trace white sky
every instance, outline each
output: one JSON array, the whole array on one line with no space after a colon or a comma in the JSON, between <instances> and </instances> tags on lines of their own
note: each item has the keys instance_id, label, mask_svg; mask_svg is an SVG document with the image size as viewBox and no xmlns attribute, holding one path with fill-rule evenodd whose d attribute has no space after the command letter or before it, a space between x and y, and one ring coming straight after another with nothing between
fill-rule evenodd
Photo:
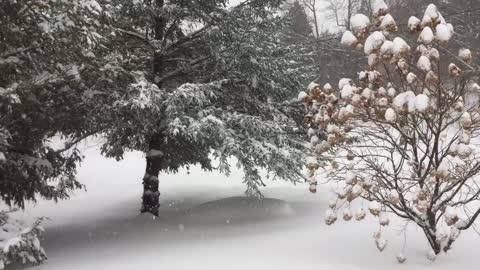
<instances>
[{"instance_id":1,"label":"white sky","mask_svg":"<svg viewBox=\"0 0 480 270\"><path fill-rule=\"evenodd\" d=\"M316 0L318 1L317 5L318 5L317 9L318 23L320 32L326 31L331 32L337 32L341 29L336 24L334 20L327 18L331 16L329 16L329 11L325 9L328 5L328 2L324 0ZM246 0L230 0L228 6L231 7L237 5ZM307 10L306 11L308 16L312 17L312 27L313 25L313 20L312 13ZM294 0L290 0L291 2Z\"/></svg>"}]
</instances>

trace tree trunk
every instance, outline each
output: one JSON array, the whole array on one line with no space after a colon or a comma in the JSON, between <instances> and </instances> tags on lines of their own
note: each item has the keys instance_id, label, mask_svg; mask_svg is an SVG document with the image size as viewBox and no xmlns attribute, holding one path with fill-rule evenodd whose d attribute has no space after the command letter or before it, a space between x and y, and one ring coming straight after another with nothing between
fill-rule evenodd
<instances>
[{"instance_id":1,"label":"tree trunk","mask_svg":"<svg viewBox=\"0 0 480 270\"><path fill-rule=\"evenodd\" d=\"M428 241L431 247L435 254L439 254L441 251L441 245L437 242L436 235L431 233L429 229L425 227L424 226L423 230Z\"/></svg>"},{"instance_id":2,"label":"tree trunk","mask_svg":"<svg viewBox=\"0 0 480 270\"><path fill-rule=\"evenodd\" d=\"M447 244L443 249L444 252L446 253L450 250L452 245L455 241L456 240L450 239Z\"/></svg>"},{"instance_id":3,"label":"tree trunk","mask_svg":"<svg viewBox=\"0 0 480 270\"><path fill-rule=\"evenodd\" d=\"M146 157L147 163L146 172L143 181L143 187L144 189L142 199L142 205L141 212L143 213L147 212L152 214L158 217L159 211L159 198L160 194L159 189L159 181L158 177L162 162L160 158L156 158Z\"/></svg>"},{"instance_id":4,"label":"tree trunk","mask_svg":"<svg viewBox=\"0 0 480 270\"><path fill-rule=\"evenodd\" d=\"M149 148L146 154L146 171L143 180L143 190L141 213L147 212L157 216L159 215L159 198L160 194L159 189L159 181L158 176L163 167L163 152L160 150L162 145L163 139L162 135L159 133L155 133L150 139ZM156 16L153 21L154 23L152 31L154 39L163 43L165 38L166 19L162 16ZM161 76L164 71L164 66L163 55L160 51L153 54L153 69L152 71L155 82L155 77ZM160 9L164 7L164 0L155 0L155 8ZM146 1L147 5L152 5L151 0ZM160 89L161 84L157 83L157 85Z\"/></svg>"},{"instance_id":5,"label":"tree trunk","mask_svg":"<svg viewBox=\"0 0 480 270\"><path fill-rule=\"evenodd\" d=\"M441 246L439 243L435 242L433 243L435 244L431 245L431 246L435 254L437 254L437 255L442 251Z\"/></svg>"},{"instance_id":6,"label":"tree trunk","mask_svg":"<svg viewBox=\"0 0 480 270\"><path fill-rule=\"evenodd\" d=\"M151 143L150 142L149 151L146 155L146 171L143 180L143 185L144 191L143 191L141 212L143 213L147 212L152 214L155 216L159 216L159 198L160 194L159 189L159 181L158 176L163 167L163 153L160 149L161 136L155 136Z\"/></svg>"},{"instance_id":7,"label":"tree trunk","mask_svg":"<svg viewBox=\"0 0 480 270\"><path fill-rule=\"evenodd\" d=\"M351 26L352 8L352 0L349 0L348 3L347 14L346 29L349 30L350 30Z\"/></svg>"},{"instance_id":8,"label":"tree trunk","mask_svg":"<svg viewBox=\"0 0 480 270\"><path fill-rule=\"evenodd\" d=\"M312 11L313 13L315 26L316 38L319 38L320 36L318 24L317 14L315 2L313 2L312 9Z\"/></svg>"}]
</instances>

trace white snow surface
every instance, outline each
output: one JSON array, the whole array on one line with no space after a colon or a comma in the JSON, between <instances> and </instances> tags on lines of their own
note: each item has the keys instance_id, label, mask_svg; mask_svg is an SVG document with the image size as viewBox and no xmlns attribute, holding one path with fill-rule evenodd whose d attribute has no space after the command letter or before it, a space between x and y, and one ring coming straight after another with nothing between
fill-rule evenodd
<instances>
[{"instance_id":1,"label":"white snow surface","mask_svg":"<svg viewBox=\"0 0 480 270\"><path fill-rule=\"evenodd\" d=\"M370 25L370 21L368 17L363 14L356 14L351 17L351 27L354 32L355 33L359 33L363 31L369 27Z\"/></svg>"},{"instance_id":2,"label":"white snow surface","mask_svg":"<svg viewBox=\"0 0 480 270\"><path fill-rule=\"evenodd\" d=\"M408 83L411 84L412 84L416 81L417 77L414 73L410 72L411 73L408 73L406 78Z\"/></svg>"},{"instance_id":3,"label":"white snow surface","mask_svg":"<svg viewBox=\"0 0 480 270\"><path fill-rule=\"evenodd\" d=\"M345 99L346 98L348 98L352 96L353 94L353 87L347 84L347 85L344 86L341 91L341 97Z\"/></svg>"},{"instance_id":4,"label":"white snow surface","mask_svg":"<svg viewBox=\"0 0 480 270\"><path fill-rule=\"evenodd\" d=\"M414 112L415 110L415 104L416 98L415 94L411 91L406 91L408 92L403 92L398 94L393 100L393 105L397 110L401 110L405 104L406 105L407 105L409 113L410 112Z\"/></svg>"},{"instance_id":5,"label":"white snow surface","mask_svg":"<svg viewBox=\"0 0 480 270\"><path fill-rule=\"evenodd\" d=\"M459 54L458 54L461 59L464 60L472 58L472 53L469 49L463 48L462 48L459 50Z\"/></svg>"},{"instance_id":6,"label":"white snow surface","mask_svg":"<svg viewBox=\"0 0 480 270\"><path fill-rule=\"evenodd\" d=\"M442 42L448 42L452 37L453 33L446 24L438 24L436 27L436 39Z\"/></svg>"},{"instance_id":7,"label":"white snow surface","mask_svg":"<svg viewBox=\"0 0 480 270\"><path fill-rule=\"evenodd\" d=\"M343 78L339 80L339 89L343 89L345 85L351 85L351 82L352 80L348 78Z\"/></svg>"},{"instance_id":8,"label":"white snow surface","mask_svg":"<svg viewBox=\"0 0 480 270\"><path fill-rule=\"evenodd\" d=\"M420 69L425 72L427 72L431 70L431 63L428 57L425 56L421 56L418 61L417 66Z\"/></svg>"},{"instance_id":9,"label":"white snow surface","mask_svg":"<svg viewBox=\"0 0 480 270\"><path fill-rule=\"evenodd\" d=\"M385 120L388 122L392 122L392 123L396 121L396 113L392 108L388 108L385 113Z\"/></svg>"},{"instance_id":10,"label":"white snow surface","mask_svg":"<svg viewBox=\"0 0 480 270\"><path fill-rule=\"evenodd\" d=\"M410 51L410 47L407 43L406 41L399 37L396 37L393 41L393 50L394 54L398 55Z\"/></svg>"},{"instance_id":11,"label":"white snow surface","mask_svg":"<svg viewBox=\"0 0 480 270\"><path fill-rule=\"evenodd\" d=\"M316 87L320 85L314 82L312 82L308 85L307 90L310 91L312 90Z\"/></svg>"},{"instance_id":12,"label":"white snow surface","mask_svg":"<svg viewBox=\"0 0 480 270\"><path fill-rule=\"evenodd\" d=\"M433 263L426 259L428 249L424 237L416 227L410 227L406 249L402 250L403 243L402 224L393 218L384 236L389 244L381 254L377 251L372 235L378 228L378 222L368 214L365 220L344 222L341 218L332 226L325 225L324 214L328 207L329 192L331 187L324 184L319 186L319 194L309 194L307 184L295 187L285 182L267 182L268 187L261 189L267 199L259 203L243 196L242 172L234 171L230 177L215 173L202 172L199 168L193 167L188 175L184 169L176 175L164 175L160 177L161 200L160 217L155 219L146 214L140 215L139 210L142 188L141 181L144 171L144 157L139 153L128 153L122 163L100 157L98 149L90 147L86 152L86 158L79 171L79 177L88 190L76 192L70 200L56 204L50 201L40 201L34 205L28 205L23 217L46 216L51 219L45 223L46 234L42 243L49 257L47 263L27 269L46 270L80 270L91 269L114 270L149 269L207 269L211 270L238 269L303 269L327 270L434 269L438 270L457 269L475 269L480 245L479 236L472 232L463 232L450 254L438 256ZM401 252L408 259L404 264L397 264L396 257Z\"/></svg>"},{"instance_id":13,"label":"white snow surface","mask_svg":"<svg viewBox=\"0 0 480 270\"><path fill-rule=\"evenodd\" d=\"M342 34L341 44L346 47L350 47L355 45L358 43L358 39L355 37L353 33L349 31L345 31L343 35Z\"/></svg>"},{"instance_id":14,"label":"white snow surface","mask_svg":"<svg viewBox=\"0 0 480 270\"><path fill-rule=\"evenodd\" d=\"M420 42L426 45L428 45L432 43L434 39L434 34L431 28L427 26L427 27L424 28L420 34L418 40L418 42Z\"/></svg>"},{"instance_id":15,"label":"white snow surface","mask_svg":"<svg viewBox=\"0 0 480 270\"><path fill-rule=\"evenodd\" d=\"M389 27L393 27L396 26L396 23L393 17L389 14L387 14L382 18L380 26L381 29L385 29Z\"/></svg>"},{"instance_id":16,"label":"white snow surface","mask_svg":"<svg viewBox=\"0 0 480 270\"><path fill-rule=\"evenodd\" d=\"M303 101L308 95L306 92L302 91L301 91L298 96L297 99L299 101Z\"/></svg>"},{"instance_id":17,"label":"white snow surface","mask_svg":"<svg viewBox=\"0 0 480 270\"><path fill-rule=\"evenodd\" d=\"M388 7L384 0L374 0L372 4L373 14L376 16L378 16L381 11L386 12L384 11L388 11Z\"/></svg>"},{"instance_id":18,"label":"white snow surface","mask_svg":"<svg viewBox=\"0 0 480 270\"><path fill-rule=\"evenodd\" d=\"M424 15L429 17L433 20L434 20L438 19L439 15L437 7L433 4L429 4L426 9Z\"/></svg>"},{"instance_id":19,"label":"white snow surface","mask_svg":"<svg viewBox=\"0 0 480 270\"><path fill-rule=\"evenodd\" d=\"M418 17L412 16L411 16L408 21L408 26L409 30L413 31L414 30L418 28L421 23L420 19L416 18Z\"/></svg>"},{"instance_id":20,"label":"white snow surface","mask_svg":"<svg viewBox=\"0 0 480 270\"><path fill-rule=\"evenodd\" d=\"M422 112L423 112L428 108L429 104L429 100L428 96L427 96L423 94L420 94L416 96L415 101L415 107L417 111Z\"/></svg>"},{"instance_id":21,"label":"white snow surface","mask_svg":"<svg viewBox=\"0 0 480 270\"><path fill-rule=\"evenodd\" d=\"M382 32L378 31L374 31L366 40L364 46L364 51L366 55L368 55L377 50L380 49L380 48L386 39Z\"/></svg>"},{"instance_id":22,"label":"white snow surface","mask_svg":"<svg viewBox=\"0 0 480 270\"><path fill-rule=\"evenodd\" d=\"M394 50L394 43L392 41L386 40L382 45L380 49L381 54L384 55L389 55L393 54Z\"/></svg>"}]
</instances>

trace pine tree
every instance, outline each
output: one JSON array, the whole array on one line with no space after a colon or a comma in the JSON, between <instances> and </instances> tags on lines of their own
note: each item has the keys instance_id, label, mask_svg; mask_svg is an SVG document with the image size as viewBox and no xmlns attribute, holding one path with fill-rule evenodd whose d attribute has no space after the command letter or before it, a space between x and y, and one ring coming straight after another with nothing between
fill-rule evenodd
<instances>
[{"instance_id":1,"label":"pine tree","mask_svg":"<svg viewBox=\"0 0 480 270\"><path fill-rule=\"evenodd\" d=\"M1 1L1 16L0 71L3 75L0 79L0 191L2 199L10 206L14 205L24 207L24 200L35 200L36 193L45 198L58 199L66 197L68 190L81 186L74 179L75 163L81 158L77 151L66 151L75 145L74 141L68 142L65 148L56 150L48 145L48 140L57 135L69 136L74 133L83 134L81 123L86 109L82 94L88 89L84 75L93 61L92 49L98 37L95 32L91 30L100 7L93 1L82 5L76 1L66 3L53 0L40 2L28 1ZM57 184L48 182L55 180Z\"/></svg>"},{"instance_id":2,"label":"pine tree","mask_svg":"<svg viewBox=\"0 0 480 270\"><path fill-rule=\"evenodd\" d=\"M141 211L158 215L159 199L159 172L176 172L179 168L198 163L205 170L217 169L227 174L231 171L228 157L235 157L245 173L244 180L249 195L262 196L258 188L265 185L260 174L263 169L269 172L270 177L296 182L302 179L300 172L303 145L298 134L301 110L292 105L295 90L300 88L310 74L300 62L295 45L282 45L280 33L285 26L284 18L274 13L281 1L245 1L233 7L226 7L225 1L159 1L133 2L113 1L110 23L111 28L115 29L115 38L106 46L114 49L104 58L117 63L118 73L129 74L124 90L118 89L112 94L96 98L101 107L95 111L105 112L92 118L103 131L107 140L102 150L105 155L121 159L125 151L136 150L145 152L147 166L143 179L144 191ZM212 166L212 160L217 160L220 165Z\"/></svg>"},{"instance_id":3,"label":"pine tree","mask_svg":"<svg viewBox=\"0 0 480 270\"><path fill-rule=\"evenodd\" d=\"M75 177L76 166L82 157L75 146L80 139L88 135L83 128L86 118L89 103L84 101L84 94L88 91L90 70L95 66L95 56L92 51L100 38L96 31L101 8L96 1L67 1L47 0L43 1L13 0L0 1L0 142L0 196L7 206L23 208L28 200L35 201L38 197L55 200L67 198L70 190L82 187ZM0 243L0 267L18 260L33 263L45 260L45 254L39 245L37 236L41 231L36 223L30 229L22 228L22 224L9 217L11 211L1 211L0 216L0 228L5 234ZM57 137L64 137L65 147L52 147L51 140Z\"/></svg>"},{"instance_id":4,"label":"pine tree","mask_svg":"<svg viewBox=\"0 0 480 270\"><path fill-rule=\"evenodd\" d=\"M75 177L76 167L82 156L75 147L78 142L91 135L102 135L107 139L101 151L107 156L121 158L126 150L145 151L147 164L144 180L143 211L158 214L158 175L160 171L176 171L181 167L199 163L206 170L217 169L227 174L230 170L229 157L236 157L245 174L244 180L249 194L261 196L258 187L264 185L261 175L262 170L268 171L270 177L296 182L303 179L299 172L302 166L303 148L298 131L302 112L291 99L311 73L303 64L305 55L298 55L298 46L281 44L281 29L285 29L285 20L274 12L281 1L245 1L234 7L227 7L227 1L98 1L1 1L0 50L0 112L0 192L3 200L10 206L24 207L26 200L35 200L39 197L56 200L68 198L69 191L82 186ZM31 230L10 234L18 241L0 255L1 263L8 264L18 259L33 258L38 262L46 258L36 239L41 230L35 223ZM0 218L15 228L15 221L3 211ZM55 147L50 142L60 136L65 146ZM218 160L219 166L212 166L212 159Z\"/></svg>"},{"instance_id":5,"label":"pine tree","mask_svg":"<svg viewBox=\"0 0 480 270\"><path fill-rule=\"evenodd\" d=\"M290 19L290 23L286 30L286 33L288 42L298 42L298 39L305 39L313 35L313 30L307 15L303 6L296 0L288 9L288 15L287 15Z\"/></svg>"}]
</instances>

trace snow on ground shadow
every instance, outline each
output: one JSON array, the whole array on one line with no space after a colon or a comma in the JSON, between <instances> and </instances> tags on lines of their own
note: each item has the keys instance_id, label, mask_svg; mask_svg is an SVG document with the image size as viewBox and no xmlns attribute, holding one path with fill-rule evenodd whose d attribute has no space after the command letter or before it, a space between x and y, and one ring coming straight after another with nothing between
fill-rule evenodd
<instances>
[{"instance_id":1,"label":"snow on ground shadow","mask_svg":"<svg viewBox=\"0 0 480 270\"><path fill-rule=\"evenodd\" d=\"M40 270L113 269L252 269L361 269L476 269L475 256L480 246L479 236L473 233L463 235L449 255L443 255L433 264L425 259L427 246L422 234L413 226L409 231L406 251L407 263L403 265L396 263L395 256L403 247L403 235L399 234L402 223L393 224L388 237L388 248L381 254L376 250L372 236L377 227L371 219L361 222L338 222L333 226L325 226L323 216L327 206L328 192L322 191L315 195L308 193L307 187L293 187L289 184L277 182L262 190L267 198L261 202L243 196L244 189L239 172L234 172L230 178L214 173L205 173L194 167L189 174L183 173L161 177L161 204L160 218L154 219L148 215L139 215L142 171L144 167L142 154L131 153L120 163L102 158L95 149L90 149L79 173L81 179L87 186L87 192L79 192L70 200L56 205L51 202L39 202L25 215L34 216L48 216L52 219L45 226L47 231L43 242L50 259L45 264L31 268Z\"/></svg>"}]
</instances>

